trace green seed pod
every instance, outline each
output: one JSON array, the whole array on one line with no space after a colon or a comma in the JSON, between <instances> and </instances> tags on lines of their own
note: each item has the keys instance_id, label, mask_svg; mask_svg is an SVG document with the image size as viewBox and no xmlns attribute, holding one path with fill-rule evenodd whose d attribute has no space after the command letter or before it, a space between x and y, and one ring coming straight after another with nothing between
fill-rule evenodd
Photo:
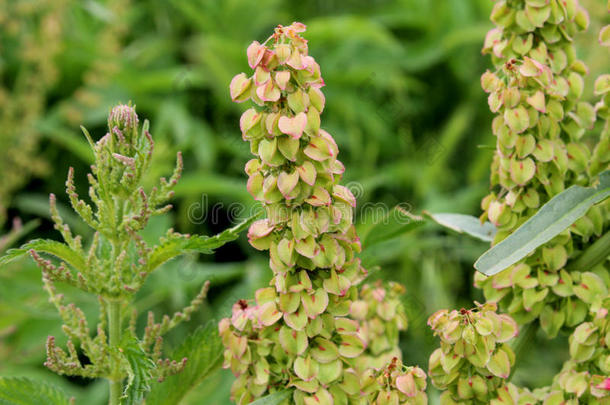
<instances>
[{"instance_id":1,"label":"green seed pod","mask_svg":"<svg viewBox=\"0 0 610 405\"><path fill-rule=\"evenodd\" d=\"M486 404L500 396L506 387L505 380L509 377L511 368L515 360L513 352L506 343L517 335L517 326L514 320L507 315L497 315L496 304L490 303L481 305L477 303L477 307L471 310L439 310L429 318L428 324L441 341L441 347L431 354L429 365L429 372L433 385L444 391L440 403L462 403L462 401L471 401L476 404Z\"/></svg>"}]
</instances>

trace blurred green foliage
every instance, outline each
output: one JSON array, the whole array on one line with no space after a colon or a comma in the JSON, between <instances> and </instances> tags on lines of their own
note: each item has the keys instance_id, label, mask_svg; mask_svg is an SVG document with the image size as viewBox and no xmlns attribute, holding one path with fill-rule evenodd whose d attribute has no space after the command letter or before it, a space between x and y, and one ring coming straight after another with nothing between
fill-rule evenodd
<instances>
[{"instance_id":1,"label":"blurred green foliage","mask_svg":"<svg viewBox=\"0 0 610 405\"><path fill-rule=\"evenodd\" d=\"M275 25L301 21L307 25L311 52L322 67L327 103L322 122L341 147L340 158L347 168L345 182L358 197L357 225L362 237L397 204L412 211L451 212L479 215L479 199L486 194L492 152L491 117L478 79L489 63L480 51L485 33L492 27L488 19L492 0L314 0L306 2L271 0L146 0L7 0L0 4L0 234L9 232L8 224L2 229L2 206L7 207L7 218L44 218L40 226L28 236L57 237L48 219L48 193L55 192L62 215L68 203L62 190L69 165L82 174L93 159L77 126L86 125L93 134L104 130L106 112L117 102L135 101L140 116L152 120L156 146L150 181L170 172L176 151L184 152L185 173L176 190L176 216L152 221L144 236L152 239L169 225L180 231L211 234L246 216L255 205L245 188L246 177L241 168L250 155L247 144L241 141L237 122L242 107L231 103L227 86L234 75L248 68L244 50L252 40L262 41ZM406 363L427 366L428 355L437 344L424 321L438 308L469 307L481 294L472 287L472 264L486 245L428 224L400 237L371 247L363 258L369 268L381 267L371 275L405 283L410 326L401 343ZM212 281L209 301L192 321L169 334L167 344L176 348L186 335L209 320L227 315L234 300L249 296L271 276L264 258L243 239L219 250L212 259L193 257L169 262L164 270L153 274L138 297L139 312L171 313L186 305L206 278ZM31 376L58 384L79 401L103 405L107 396L105 383L58 377L42 367L46 335L62 336L57 315L42 292L39 271L29 259L0 270L0 375ZM535 387L548 383L566 356L565 338L538 346L531 361L524 361L516 375L515 382ZM589 47L606 14L601 0L586 0L593 23L580 48L593 77L609 68L608 56ZM222 369L191 393L188 404L227 404L232 375ZM96 303L70 289L68 293L94 320ZM80 233L84 226L68 214L65 221ZM77 178L77 188L85 184L85 178Z\"/></svg>"}]
</instances>

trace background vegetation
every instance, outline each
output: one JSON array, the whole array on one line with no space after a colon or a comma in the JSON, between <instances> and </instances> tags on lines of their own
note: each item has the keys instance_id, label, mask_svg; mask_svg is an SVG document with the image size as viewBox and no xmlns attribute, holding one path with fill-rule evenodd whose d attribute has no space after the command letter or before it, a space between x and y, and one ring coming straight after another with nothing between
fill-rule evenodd
<instances>
[{"instance_id":1,"label":"background vegetation","mask_svg":"<svg viewBox=\"0 0 610 405\"><path fill-rule=\"evenodd\" d=\"M242 168L250 153L238 130L239 106L232 103L227 89L233 75L248 68L244 50L253 39L264 40L275 25L301 21L307 25L311 52L322 67L327 101L322 124L337 140L346 170L345 181L358 198L357 224L366 249L367 231L398 203L417 214L424 210L479 215L479 200L486 194L492 150L491 117L479 78L490 63L480 52L485 33L492 27L487 18L493 4L490 0L368 0L256 1L160 0L14 0L0 4L0 234L12 236L0 240L0 252L21 235L57 238L48 215L48 193L56 193L61 212L66 212L68 201L62 190L69 165L82 175L93 158L78 125L85 125L96 138L103 135L108 109L118 101L135 101L140 116L151 120L156 146L151 180L170 173L177 149L184 153L185 173L176 190L173 225L179 232L215 233L246 216L253 206ZM425 365L436 343L424 321L438 308L469 307L481 293L472 287L472 264L486 246L428 224L389 241L370 247L363 256L368 269L381 268L372 276L399 281L408 287L406 302L411 325L400 341L407 364ZM243 238L220 249L215 255L172 261L150 278L138 298L137 307L141 312L171 313L187 304L205 279L212 281L209 301L191 321L169 334L168 345L175 345L198 326L227 315L237 297L249 297L271 277L264 255L251 248ZM58 377L43 367L46 335L62 336L59 319L41 287L40 272L31 260L23 260L0 270L0 375L23 375L55 382L77 398L96 404L106 403L106 383ZM548 344L532 345L531 361L520 364L515 381L534 388L548 383L568 355L565 335ZM594 77L610 68L607 52L590 46L602 23L608 23L604 0L583 0L593 20L588 35L581 37L579 50ZM190 394L190 403L227 404L232 373L221 369ZM95 319L95 302L74 292L73 298ZM169 224L152 221L145 234L152 239ZM68 214L67 222L79 232L87 229ZM87 182L84 176L76 179L81 191ZM17 218L30 225L20 230Z\"/></svg>"}]
</instances>

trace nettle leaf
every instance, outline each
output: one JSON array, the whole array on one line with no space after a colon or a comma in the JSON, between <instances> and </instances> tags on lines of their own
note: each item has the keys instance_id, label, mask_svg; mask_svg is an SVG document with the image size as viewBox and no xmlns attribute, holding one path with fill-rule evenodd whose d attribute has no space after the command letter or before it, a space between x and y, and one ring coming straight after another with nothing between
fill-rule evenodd
<instances>
[{"instance_id":1,"label":"nettle leaf","mask_svg":"<svg viewBox=\"0 0 610 405\"><path fill-rule=\"evenodd\" d=\"M286 400L291 397L292 391L290 390L284 390L266 396L259 399L251 403L250 405L278 405L282 403Z\"/></svg>"},{"instance_id":2,"label":"nettle leaf","mask_svg":"<svg viewBox=\"0 0 610 405\"><path fill-rule=\"evenodd\" d=\"M540 246L552 239L579 219L594 205L610 197L610 171L605 171L600 176L600 180L597 186L593 187L572 186L554 197L540 208L538 212L523 224L509 236L483 254L474 264L475 269L487 275L493 275L505 269L523 258Z\"/></svg>"},{"instance_id":3,"label":"nettle leaf","mask_svg":"<svg viewBox=\"0 0 610 405\"><path fill-rule=\"evenodd\" d=\"M421 217L414 215L407 211L399 207L394 207L389 213L381 218L373 218L377 221L369 230L366 234L364 240L364 247L369 247L395 238L424 224L424 222Z\"/></svg>"},{"instance_id":4,"label":"nettle leaf","mask_svg":"<svg viewBox=\"0 0 610 405\"><path fill-rule=\"evenodd\" d=\"M0 405L29 405L33 404L56 405L74 405L74 399L69 397L60 389L54 386L44 382L21 377L0 377Z\"/></svg>"},{"instance_id":5,"label":"nettle leaf","mask_svg":"<svg viewBox=\"0 0 610 405\"><path fill-rule=\"evenodd\" d=\"M163 383L154 383L146 401L147 405L170 405L179 404L186 395L206 378L220 367L222 363L224 347L218 333L216 321L210 321L203 327L198 329L185 340L172 354L171 358L180 362L184 357L188 359L184 370L176 375L168 376Z\"/></svg>"},{"instance_id":6,"label":"nettle leaf","mask_svg":"<svg viewBox=\"0 0 610 405\"><path fill-rule=\"evenodd\" d=\"M151 272L162 264L180 255L191 252L196 252L206 254L212 254L214 249L218 248L229 242L236 240L241 232L248 228L252 222L260 216L260 214L256 214L237 225L211 237L200 235L191 236L176 234L169 237L161 244L155 247L150 257L148 265L148 271Z\"/></svg>"},{"instance_id":7,"label":"nettle leaf","mask_svg":"<svg viewBox=\"0 0 610 405\"><path fill-rule=\"evenodd\" d=\"M153 378L153 372L156 368L156 365L152 359L148 357L146 353L141 347L138 340L129 333L125 333L121 346L122 352L130 367L128 373L127 383L124 388L121 404L126 405L140 405L146 394L151 388L150 384Z\"/></svg>"},{"instance_id":8,"label":"nettle leaf","mask_svg":"<svg viewBox=\"0 0 610 405\"><path fill-rule=\"evenodd\" d=\"M21 248L9 249L4 256L0 257L0 266L4 265L16 259L28 254L31 249L41 253L46 253L54 256L67 263L77 269L84 269L85 265L85 259L82 254L74 250L67 245L58 241L43 239L35 239L19 247Z\"/></svg>"},{"instance_id":9,"label":"nettle leaf","mask_svg":"<svg viewBox=\"0 0 610 405\"><path fill-rule=\"evenodd\" d=\"M497 230L497 228L491 223L487 221L482 224L479 218L469 215L449 213L439 213L435 214L424 212L425 215L429 217L437 223L445 227L453 230L459 233L464 233L485 242L492 242Z\"/></svg>"}]
</instances>

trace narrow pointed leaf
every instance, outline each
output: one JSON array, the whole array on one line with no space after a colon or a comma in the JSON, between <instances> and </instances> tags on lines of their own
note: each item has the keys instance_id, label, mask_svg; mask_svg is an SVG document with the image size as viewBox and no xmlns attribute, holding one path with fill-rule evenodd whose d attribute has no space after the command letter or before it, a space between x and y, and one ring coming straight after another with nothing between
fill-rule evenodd
<instances>
[{"instance_id":1,"label":"narrow pointed leaf","mask_svg":"<svg viewBox=\"0 0 610 405\"><path fill-rule=\"evenodd\" d=\"M480 219L469 215L449 213L440 213L434 214L426 212L424 213L437 223L443 226L453 230L459 233L463 233L486 242L492 242L497 230L493 224L489 222L484 222L482 225Z\"/></svg>"},{"instance_id":2,"label":"narrow pointed leaf","mask_svg":"<svg viewBox=\"0 0 610 405\"><path fill-rule=\"evenodd\" d=\"M600 176L600 181L596 187L589 187L573 186L555 196L548 202L533 216L508 237L484 253L476 262L474 268L487 275L493 275L505 269L525 257L531 252L563 231L584 215L590 207L610 197L610 171L605 171Z\"/></svg>"},{"instance_id":3,"label":"narrow pointed leaf","mask_svg":"<svg viewBox=\"0 0 610 405\"><path fill-rule=\"evenodd\" d=\"M397 237L418 227L424 223L421 218L406 211L398 207L394 207L385 217L381 218L379 222L373 225L366 234L363 245L368 248L379 243L385 242Z\"/></svg>"}]
</instances>

